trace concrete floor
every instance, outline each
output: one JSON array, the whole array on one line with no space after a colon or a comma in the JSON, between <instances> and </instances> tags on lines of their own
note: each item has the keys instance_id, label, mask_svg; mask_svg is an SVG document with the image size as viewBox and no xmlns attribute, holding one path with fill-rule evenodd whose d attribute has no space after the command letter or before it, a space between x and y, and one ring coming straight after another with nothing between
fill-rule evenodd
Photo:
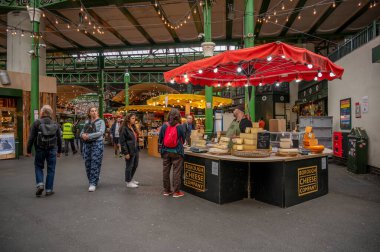
<instances>
[{"instance_id":1,"label":"concrete floor","mask_svg":"<svg viewBox=\"0 0 380 252\"><path fill-rule=\"evenodd\" d=\"M107 147L104 159L100 185L95 193L88 193L83 161L79 155L60 158L58 163L55 184L56 195L48 198L35 198L34 193L34 176L33 159L23 158L19 160L0 161L0 251L380 251L380 178L370 175L354 175L347 172L344 167L330 164L330 193L323 197L286 209L273 206L252 200L245 200L220 206L188 194L184 198L176 199L161 196L161 160L147 156L143 151L136 177L143 185L137 189L126 189L124 182L124 160L114 158L111 149Z\"/></svg>"}]
</instances>

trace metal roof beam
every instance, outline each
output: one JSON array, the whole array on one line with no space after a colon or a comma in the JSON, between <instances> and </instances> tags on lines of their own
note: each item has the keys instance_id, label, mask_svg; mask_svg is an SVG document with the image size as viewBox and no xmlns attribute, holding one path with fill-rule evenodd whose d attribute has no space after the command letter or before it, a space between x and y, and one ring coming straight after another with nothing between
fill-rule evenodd
<instances>
[{"instance_id":1,"label":"metal roof beam","mask_svg":"<svg viewBox=\"0 0 380 252\"><path fill-rule=\"evenodd\" d=\"M82 32L81 30L82 34L86 35L86 36L100 45L104 47L107 47L107 44L104 43L100 40L94 36L92 36L88 31L87 33L83 31ZM65 16L56 10L50 10L50 12L54 14L55 15L56 15L65 20L69 20L72 21Z\"/></svg>"},{"instance_id":2,"label":"metal roof beam","mask_svg":"<svg viewBox=\"0 0 380 252\"><path fill-rule=\"evenodd\" d=\"M289 29L293 24L299 14L302 10L304 6L307 1L308 0L299 0L293 12L290 16L288 20L282 30L280 34L280 37L284 37L287 33Z\"/></svg>"},{"instance_id":3,"label":"metal roof beam","mask_svg":"<svg viewBox=\"0 0 380 252\"><path fill-rule=\"evenodd\" d=\"M233 20L232 20L228 18L229 10L230 10L229 6L232 6L231 10L232 9L233 11L234 1L235 0L226 0L226 38L227 40L231 40L232 38L232 32L233 24Z\"/></svg>"},{"instance_id":4,"label":"metal roof beam","mask_svg":"<svg viewBox=\"0 0 380 252\"><path fill-rule=\"evenodd\" d=\"M178 37L178 36L174 30L165 25L164 26L170 34L172 38L175 42L175 43L179 43L181 42ZM154 6L155 2L156 1L152 0L150 1L153 7L155 8Z\"/></svg>"},{"instance_id":5,"label":"metal roof beam","mask_svg":"<svg viewBox=\"0 0 380 252\"><path fill-rule=\"evenodd\" d=\"M141 33L150 44L156 44L154 40L152 38L145 30L140 24L137 20L129 11L126 7L119 5L117 5L118 8L124 15L129 21L129 22L133 24L137 30Z\"/></svg>"},{"instance_id":6,"label":"metal roof beam","mask_svg":"<svg viewBox=\"0 0 380 252\"><path fill-rule=\"evenodd\" d=\"M197 34L204 33L204 28L201 20L200 11L198 5L195 6L196 12L195 14L193 11L191 11L194 23L195 27L196 25ZM193 7L194 1L192 0L188 0L189 6L190 8Z\"/></svg>"},{"instance_id":7,"label":"metal roof beam","mask_svg":"<svg viewBox=\"0 0 380 252\"><path fill-rule=\"evenodd\" d=\"M337 2L336 1L335 7L330 6L327 10L312 27L308 32L308 34L315 34L316 31L326 20L339 6L339 5L344 2L343 1Z\"/></svg>"},{"instance_id":8,"label":"metal roof beam","mask_svg":"<svg viewBox=\"0 0 380 252\"><path fill-rule=\"evenodd\" d=\"M87 9L88 12L92 17L94 19L99 23L106 29L116 37L122 42L126 45L130 45L130 43L115 29L107 22L100 17L94 10L90 9Z\"/></svg>"},{"instance_id":9,"label":"metal roof beam","mask_svg":"<svg viewBox=\"0 0 380 252\"><path fill-rule=\"evenodd\" d=\"M260 15L262 15L266 13L270 4L271 1L269 0L265 1L262 1L262 3L260 9ZM256 32L256 37L257 39L259 35L262 27L262 22L260 22L260 23L255 20L253 21L256 22L256 30L255 28Z\"/></svg>"},{"instance_id":10,"label":"metal roof beam","mask_svg":"<svg viewBox=\"0 0 380 252\"><path fill-rule=\"evenodd\" d=\"M336 30L335 34L338 34L342 32L343 31L356 20L364 14L369 8L372 3L372 1L367 1L369 2L360 9L351 17L340 27Z\"/></svg>"}]
</instances>

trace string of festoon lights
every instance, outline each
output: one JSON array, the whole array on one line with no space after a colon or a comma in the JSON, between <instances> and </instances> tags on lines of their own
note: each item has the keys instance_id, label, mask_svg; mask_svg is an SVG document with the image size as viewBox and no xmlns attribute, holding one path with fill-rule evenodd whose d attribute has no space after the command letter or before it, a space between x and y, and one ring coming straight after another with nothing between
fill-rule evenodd
<instances>
[{"instance_id":1,"label":"string of festoon lights","mask_svg":"<svg viewBox=\"0 0 380 252\"><path fill-rule=\"evenodd\" d=\"M82 32L86 34L91 32L93 35L97 34L101 35L105 33L104 28L95 21L91 16L83 4L81 2L81 6L79 9L78 15L79 19L79 23L75 23L72 21L61 16L55 14L47 9L43 9L42 15L41 13L42 18L48 18L47 15L48 14L54 18L54 21L51 22L56 25L63 24L66 26L68 32L70 30L75 30L78 32ZM34 33L33 31L25 29L16 26L6 25L6 32L13 36L20 35L21 37L28 36L28 35L33 38L38 38L42 39L45 32ZM25 6L27 10L33 8L26 4Z\"/></svg>"},{"instance_id":2,"label":"string of festoon lights","mask_svg":"<svg viewBox=\"0 0 380 252\"><path fill-rule=\"evenodd\" d=\"M203 0L199 0L195 1L193 5L191 6L189 11L182 17L179 19L174 21L169 19L162 6L158 0L156 0L154 4L155 9L157 13L157 14L165 25L169 28L173 30L176 30L181 28L187 24L190 23L190 18L191 20L192 13L197 14L197 8L198 4L201 7L205 4Z\"/></svg>"}]
</instances>

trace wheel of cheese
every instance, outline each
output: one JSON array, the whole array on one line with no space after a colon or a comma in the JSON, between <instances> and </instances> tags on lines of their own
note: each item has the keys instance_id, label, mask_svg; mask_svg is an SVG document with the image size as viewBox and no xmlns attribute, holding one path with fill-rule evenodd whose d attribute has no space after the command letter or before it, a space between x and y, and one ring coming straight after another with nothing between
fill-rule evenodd
<instances>
[{"instance_id":1,"label":"wheel of cheese","mask_svg":"<svg viewBox=\"0 0 380 252\"><path fill-rule=\"evenodd\" d=\"M309 146L308 149L315 153L319 153L323 152L324 148L324 146L322 145L315 145L313 146Z\"/></svg>"},{"instance_id":2,"label":"wheel of cheese","mask_svg":"<svg viewBox=\"0 0 380 252\"><path fill-rule=\"evenodd\" d=\"M288 149L283 148L285 149L280 148L279 151L279 153L284 154L295 154L299 152L299 150L297 149L292 148Z\"/></svg>"}]
</instances>

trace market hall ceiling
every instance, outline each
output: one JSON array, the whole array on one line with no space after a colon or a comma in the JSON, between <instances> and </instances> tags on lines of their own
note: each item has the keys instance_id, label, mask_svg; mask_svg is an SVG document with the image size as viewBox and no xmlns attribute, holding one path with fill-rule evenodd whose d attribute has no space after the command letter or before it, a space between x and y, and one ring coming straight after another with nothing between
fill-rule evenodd
<instances>
[{"instance_id":1,"label":"market hall ceiling","mask_svg":"<svg viewBox=\"0 0 380 252\"><path fill-rule=\"evenodd\" d=\"M49 0L53 2L61 2L42 9L45 17L46 30L42 35L49 51L56 51L109 49L180 44L181 43L199 45L198 35L203 32L203 11L201 5L206 1L194 0L163 0L159 1L135 0L126 1L110 0L73 1ZM255 33L256 43L261 43L284 39L289 42L322 41L322 37L328 41L335 41L348 34L354 34L380 18L380 5L377 1L349 0L338 1L324 0L255 0ZM242 42L243 34L244 0L214 0L212 11L212 35L213 41L229 41ZM0 53L6 52L7 36L19 36L23 32L19 30L14 34L12 27L7 27L7 13L15 9L5 7L9 5L27 1L0 0ZM82 14L82 26L80 20Z\"/></svg>"}]
</instances>

